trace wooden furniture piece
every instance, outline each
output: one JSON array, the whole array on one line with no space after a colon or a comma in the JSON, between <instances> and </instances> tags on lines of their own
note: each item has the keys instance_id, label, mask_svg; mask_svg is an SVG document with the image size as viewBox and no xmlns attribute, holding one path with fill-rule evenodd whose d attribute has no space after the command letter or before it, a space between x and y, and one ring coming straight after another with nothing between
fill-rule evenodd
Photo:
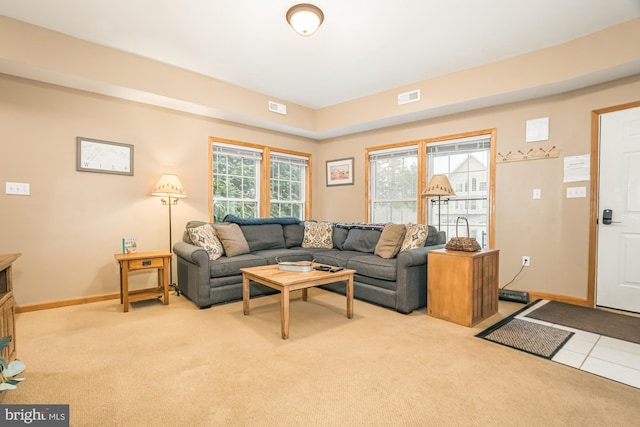
<instances>
[{"instance_id":1,"label":"wooden furniture piece","mask_svg":"<svg viewBox=\"0 0 640 427\"><path fill-rule=\"evenodd\" d=\"M9 362L16 358L15 310L15 300L13 294L13 289L12 264L17 258L21 256L21 253L13 253L11 254L0 254L0 338L11 337L11 341L3 350L1 355Z\"/></svg>"},{"instance_id":2,"label":"wooden furniture piece","mask_svg":"<svg viewBox=\"0 0 640 427\"><path fill-rule=\"evenodd\" d=\"M130 302L163 297L163 301L164 305L168 305L169 301L168 295L169 283L169 266L171 261L172 253L163 251L151 251L147 252L140 252L128 254L115 254L115 259L120 263L120 301L123 306L123 311L128 312ZM133 291L129 291L128 284L129 272L146 269L157 269L158 287Z\"/></svg>"},{"instance_id":3,"label":"wooden furniture piece","mask_svg":"<svg viewBox=\"0 0 640 427\"><path fill-rule=\"evenodd\" d=\"M356 270L344 269L334 273L315 270L308 272L284 271L279 269L278 265L268 265L241 269L243 277L243 309L244 315L249 315L250 287L249 281L254 281L281 292L281 302L280 306L281 318L281 333L282 339L289 339L289 308L290 292L301 289L303 302L307 300L307 288L342 281L347 281L346 289L347 309L347 318L353 319L353 277Z\"/></svg>"},{"instance_id":4,"label":"wooden furniture piece","mask_svg":"<svg viewBox=\"0 0 640 427\"><path fill-rule=\"evenodd\" d=\"M427 311L430 316L454 322L466 326L471 326L498 312L499 249L486 249L476 252L451 251L444 249L429 251L428 258Z\"/></svg>"}]
</instances>

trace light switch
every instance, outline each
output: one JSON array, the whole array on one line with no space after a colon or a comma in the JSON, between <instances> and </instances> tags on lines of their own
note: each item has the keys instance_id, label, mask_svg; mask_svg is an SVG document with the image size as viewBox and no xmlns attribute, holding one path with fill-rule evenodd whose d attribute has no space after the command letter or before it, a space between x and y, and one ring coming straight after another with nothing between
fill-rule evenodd
<instances>
[{"instance_id":1,"label":"light switch","mask_svg":"<svg viewBox=\"0 0 640 427\"><path fill-rule=\"evenodd\" d=\"M541 197L541 189L534 189L533 192L533 199L540 199Z\"/></svg>"},{"instance_id":2,"label":"light switch","mask_svg":"<svg viewBox=\"0 0 640 427\"><path fill-rule=\"evenodd\" d=\"M586 196L586 187L568 187L566 190L566 197L569 198L585 198Z\"/></svg>"},{"instance_id":3,"label":"light switch","mask_svg":"<svg viewBox=\"0 0 640 427\"><path fill-rule=\"evenodd\" d=\"M25 183L6 182L6 189L5 193L7 194L20 195L29 195L30 193L30 184L26 183Z\"/></svg>"}]
</instances>

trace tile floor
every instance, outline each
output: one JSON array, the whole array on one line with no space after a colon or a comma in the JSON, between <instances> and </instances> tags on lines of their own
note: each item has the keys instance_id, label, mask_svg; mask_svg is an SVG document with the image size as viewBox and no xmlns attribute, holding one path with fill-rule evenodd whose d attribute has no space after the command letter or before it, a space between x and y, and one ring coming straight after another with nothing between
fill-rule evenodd
<instances>
[{"instance_id":1,"label":"tile floor","mask_svg":"<svg viewBox=\"0 0 640 427\"><path fill-rule=\"evenodd\" d=\"M551 360L640 389L640 344L632 343L575 329L560 325L524 317L528 313L548 301L544 300L515 317L519 319L538 323L574 332L572 337Z\"/></svg>"}]
</instances>

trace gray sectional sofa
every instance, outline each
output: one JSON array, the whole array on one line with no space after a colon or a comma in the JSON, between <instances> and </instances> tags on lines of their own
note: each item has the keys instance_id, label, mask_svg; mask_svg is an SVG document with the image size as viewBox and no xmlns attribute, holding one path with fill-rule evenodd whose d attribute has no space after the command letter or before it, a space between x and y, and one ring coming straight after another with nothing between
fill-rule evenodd
<instances>
[{"instance_id":1,"label":"gray sectional sofa","mask_svg":"<svg viewBox=\"0 0 640 427\"><path fill-rule=\"evenodd\" d=\"M443 248L446 240L443 232L439 232L432 226L409 225L411 233L402 232L402 236L398 236L398 230L408 230L405 226L395 226L393 234L390 225L385 232L385 225L365 224L350 224L315 222L301 222L294 218L242 219L228 214L224 223L211 224L201 221L191 221L187 223L182 241L172 247L177 259L178 286L181 293L201 308L242 299L242 281L241 268L273 264L279 261L310 261L357 270L354 276L354 295L357 299L387 307L406 314L426 305L427 254L430 249ZM251 281L251 296L270 294L276 291ZM201 231L209 232L211 228L215 231L217 246L202 242ZM322 286L334 292L345 293L345 281ZM320 228L326 233L313 233ZM410 248L401 251L401 245Z\"/></svg>"}]
</instances>

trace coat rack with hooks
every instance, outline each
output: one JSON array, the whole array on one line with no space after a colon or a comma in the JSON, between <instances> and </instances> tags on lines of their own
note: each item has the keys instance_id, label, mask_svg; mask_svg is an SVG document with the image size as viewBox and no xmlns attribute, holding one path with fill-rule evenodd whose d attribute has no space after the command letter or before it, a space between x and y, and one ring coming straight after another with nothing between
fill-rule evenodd
<instances>
[{"instance_id":1,"label":"coat rack with hooks","mask_svg":"<svg viewBox=\"0 0 640 427\"><path fill-rule=\"evenodd\" d=\"M525 152L518 150L515 152L510 151L505 154L498 152L497 155L497 162L500 163L519 161L542 159L556 158L559 157L559 153L555 145L550 148L551 149L546 150L540 146L537 150L532 148Z\"/></svg>"}]
</instances>

